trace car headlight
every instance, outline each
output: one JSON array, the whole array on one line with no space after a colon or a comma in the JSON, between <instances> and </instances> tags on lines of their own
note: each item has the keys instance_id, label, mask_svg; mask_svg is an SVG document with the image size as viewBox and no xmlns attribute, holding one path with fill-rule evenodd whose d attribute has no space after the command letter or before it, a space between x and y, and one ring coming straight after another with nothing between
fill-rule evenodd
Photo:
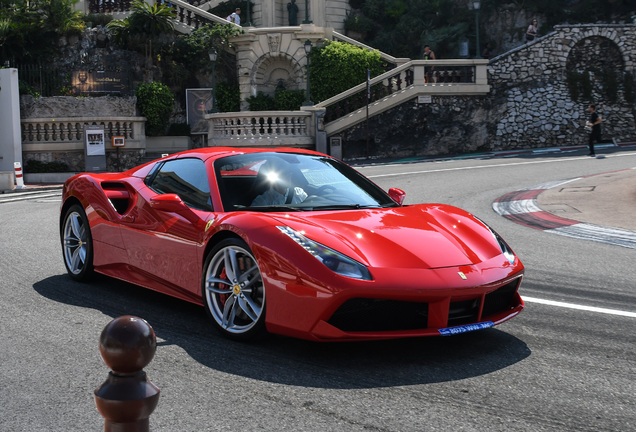
<instances>
[{"instance_id":1,"label":"car headlight","mask_svg":"<svg viewBox=\"0 0 636 432\"><path fill-rule=\"evenodd\" d=\"M516 257L514 253L507 243L495 232L492 229L491 232L494 236L498 243L501 249L503 254L508 260L511 264L514 264L516 260Z\"/></svg>"},{"instance_id":2,"label":"car headlight","mask_svg":"<svg viewBox=\"0 0 636 432\"><path fill-rule=\"evenodd\" d=\"M364 280L372 280L371 274L366 266L351 258L343 254L323 245L308 238L301 233L289 227L277 226L280 231L287 235L329 269L338 274L347 277Z\"/></svg>"},{"instance_id":3,"label":"car headlight","mask_svg":"<svg viewBox=\"0 0 636 432\"><path fill-rule=\"evenodd\" d=\"M511 264L514 264L516 260L516 256L508 244L504 241L502 237L498 234L487 224L478 218L473 215L473 217L488 229L493 236L497 242L503 254Z\"/></svg>"}]
</instances>

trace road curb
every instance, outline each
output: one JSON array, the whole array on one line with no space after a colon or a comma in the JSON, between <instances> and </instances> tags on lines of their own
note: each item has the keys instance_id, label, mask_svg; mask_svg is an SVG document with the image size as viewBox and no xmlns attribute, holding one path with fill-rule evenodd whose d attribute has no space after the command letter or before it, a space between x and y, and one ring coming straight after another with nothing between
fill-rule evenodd
<instances>
[{"instance_id":1,"label":"road curb","mask_svg":"<svg viewBox=\"0 0 636 432\"><path fill-rule=\"evenodd\" d=\"M505 194L493 202L492 207L495 212L507 219L524 226L550 233L576 238L636 249L636 232L628 230L597 225L564 218L543 210L537 205L537 199L540 194L550 189L591 176L585 176L571 179L546 183L529 188L523 189Z\"/></svg>"}]
</instances>

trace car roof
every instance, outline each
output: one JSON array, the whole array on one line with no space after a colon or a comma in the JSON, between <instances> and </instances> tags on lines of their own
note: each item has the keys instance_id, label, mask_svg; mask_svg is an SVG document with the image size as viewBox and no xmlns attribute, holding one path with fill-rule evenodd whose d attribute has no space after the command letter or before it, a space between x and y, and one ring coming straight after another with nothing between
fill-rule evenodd
<instances>
[{"instance_id":1,"label":"car roof","mask_svg":"<svg viewBox=\"0 0 636 432\"><path fill-rule=\"evenodd\" d=\"M181 157L194 156L203 159L207 159L211 157L217 158L224 157L231 154L237 154L258 153L267 152L290 153L317 155L323 155L321 153L306 149L286 147L266 148L247 148L225 147L205 147L203 148L189 150L171 155L172 157L176 156Z\"/></svg>"},{"instance_id":2,"label":"car roof","mask_svg":"<svg viewBox=\"0 0 636 432\"><path fill-rule=\"evenodd\" d=\"M132 176L141 178L145 177L159 160L167 160L188 157L196 157L206 161L211 158L216 159L227 156L232 155L255 153L263 153L268 152L305 154L310 155L327 156L323 154L312 150L297 148L286 147L266 148L255 148L247 147L243 148L229 147L205 147L203 148L193 149L175 153L165 157L128 170L126 174Z\"/></svg>"}]
</instances>

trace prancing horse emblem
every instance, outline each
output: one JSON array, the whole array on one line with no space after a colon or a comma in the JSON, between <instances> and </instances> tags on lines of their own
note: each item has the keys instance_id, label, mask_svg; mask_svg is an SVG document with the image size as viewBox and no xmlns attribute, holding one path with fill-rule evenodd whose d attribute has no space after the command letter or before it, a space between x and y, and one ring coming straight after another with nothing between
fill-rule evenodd
<instances>
[{"instance_id":1,"label":"prancing horse emblem","mask_svg":"<svg viewBox=\"0 0 636 432\"><path fill-rule=\"evenodd\" d=\"M467 277L463 272L459 271L458 274L459 275L461 279L466 280L467 280Z\"/></svg>"}]
</instances>

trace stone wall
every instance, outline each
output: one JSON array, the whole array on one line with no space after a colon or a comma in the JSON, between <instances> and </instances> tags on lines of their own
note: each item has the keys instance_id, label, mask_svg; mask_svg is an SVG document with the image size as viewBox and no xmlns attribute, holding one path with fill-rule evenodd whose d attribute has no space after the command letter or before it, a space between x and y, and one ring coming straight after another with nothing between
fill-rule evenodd
<instances>
[{"instance_id":1,"label":"stone wall","mask_svg":"<svg viewBox=\"0 0 636 432\"><path fill-rule=\"evenodd\" d=\"M78 140L76 134L81 133L84 124L103 125L105 132L107 169L130 168L140 164L146 148L146 139L142 123L137 126L132 126L125 132L119 130L120 126L126 123L144 120L136 115L136 98L108 96L98 97L47 97L35 98L27 94L20 97L20 111L22 119L46 119L45 127L31 133L24 130L28 125L23 124L22 149L24 163L33 160L46 163L55 162L65 163L72 172L86 171L83 137ZM110 144L111 135L120 135L124 133L128 135L125 149L116 150ZM115 122L103 121L110 118L118 118ZM73 124L72 133L65 125ZM36 141L28 139L31 134Z\"/></svg>"},{"instance_id":2,"label":"stone wall","mask_svg":"<svg viewBox=\"0 0 636 432\"><path fill-rule=\"evenodd\" d=\"M61 96L55 97L47 97L35 98L30 95L24 95L20 97L20 110L22 118L89 117L116 117L127 116L134 117L138 115L136 111L136 97L117 97L113 96L91 97L81 97L81 98Z\"/></svg>"},{"instance_id":3,"label":"stone wall","mask_svg":"<svg viewBox=\"0 0 636 432\"><path fill-rule=\"evenodd\" d=\"M496 103L500 114L497 119L495 138L496 145L501 148L513 148L519 145L538 147L581 144L584 123L588 119L587 104L594 103L604 119L603 130L605 136L621 141L635 138L634 104L627 101L623 86L619 85L616 101L610 101L600 75L604 67L616 70L619 81L623 80L625 72L630 72L633 76L636 63L636 25L579 25L574 26L557 26L554 32L528 45L496 58L489 65L489 82L492 87L491 97ZM592 96L591 101L583 98L573 102L568 87L567 70L582 72L586 70L591 72Z\"/></svg>"},{"instance_id":4,"label":"stone wall","mask_svg":"<svg viewBox=\"0 0 636 432\"><path fill-rule=\"evenodd\" d=\"M604 68L615 70L620 82L627 73L635 74L636 58L636 25L569 25L555 27L555 31L530 43L491 60L489 67L490 94L483 96L452 97L434 96L429 103L401 105L373 119L368 131L364 123L343 133L343 154L345 158L365 157L367 153L380 157L406 157L563 146L587 144L587 135L583 128L588 117L587 106L593 102L603 118L603 136L605 140L632 141L636 139L636 105L626 100L624 81L619 83L615 102L610 100L599 72ZM571 100L566 70L591 71L592 99ZM370 138L367 147L367 132Z\"/></svg>"}]
</instances>

